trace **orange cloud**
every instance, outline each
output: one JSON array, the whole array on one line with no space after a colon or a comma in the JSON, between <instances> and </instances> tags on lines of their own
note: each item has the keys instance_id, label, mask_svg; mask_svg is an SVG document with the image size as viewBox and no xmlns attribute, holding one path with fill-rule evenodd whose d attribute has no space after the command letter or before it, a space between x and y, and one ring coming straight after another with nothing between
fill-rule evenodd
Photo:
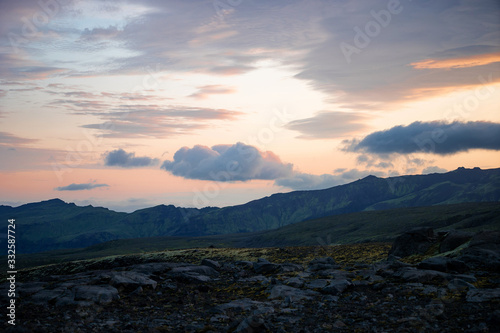
<instances>
[{"instance_id":1,"label":"orange cloud","mask_svg":"<svg viewBox=\"0 0 500 333\"><path fill-rule=\"evenodd\" d=\"M441 69L462 68L480 66L489 64L497 62L500 62L500 52L496 53L477 55L472 56L450 59L441 60L433 59L427 59L419 62L411 63L410 65L417 69Z\"/></svg>"}]
</instances>

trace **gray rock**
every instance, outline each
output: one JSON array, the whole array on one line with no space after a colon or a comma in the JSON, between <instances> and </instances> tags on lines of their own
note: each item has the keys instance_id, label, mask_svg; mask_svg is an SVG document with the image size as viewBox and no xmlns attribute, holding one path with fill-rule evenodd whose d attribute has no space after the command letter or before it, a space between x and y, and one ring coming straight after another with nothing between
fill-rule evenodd
<instances>
[{"instance_id":1,"label":"gray rock","mask_svg":"<svg viewBox=\"0 0 500 333\"><path fill-rule=\"evenodd\" d=\"M468 269L467 265L462 261L454 259L444 257L440 256L437 256L426 259L420 263L416 266L420 269L434 270L444 272L455 272L462 273L467 271Z\"/></svg>"},{"instance_id":2,"label":"gray rock","mask_svg":"<svg viewBox=\"0 0 500 333\"><path fill-rule=\"evenodd\" d=\"M337 269L341 267L335 262L333 258L329 257L324 257L322 258L317 258L313 260L309 263L309 268L308 266L309 271L315 272L317 271L326 270Z\"/></svg>"},{"instance_id":3,"label":"gray rock","mask_svg":"<svg viewBox=\"0 0 500 333\"><path fill-rule=\"evenodd\" d=\"M305 283L304 279L297 277L293 277L284 281L284 285L285 284L292 287L299 288L303 287Z\"/></svg>"},{"instance_id":4,"label":"gray rock","mask_svg":"<svg viewBox=\"0 0 500 333\"><path fill-rule=\"evenodd\" d=\"M246 318L241 322L240 323L234 331L234 332L241 333L250 333L250 332L254 333L261 332L265 332L265 330L264 319L259 316L252 315L252 316Z\"/></svg>"},{"instance_id":5,"label":"gray rock","mask_svg":"<svg viewBox=\"0 0 500 333\"><path fill-rule=\"evenodd\" d=\"M455 249L461 245L469 241L473 237L473 233L464 231L450 230L444 237L440 244L439 251L441 253L451 251Z\"/></svg>"},{"instance_id":6,"label":"gray rock","mask_svg":"<svg viewBox=\"0 0 500 333\"><path fill-rule=\"evenodd\" d=\"M281 265L272 263L265 259L261 258L259 258L257 262L253 264L253 268L256 273L259 274L272 274L277 273L281 271Z\"/></svg>"},{"instance_id":7,"label":"gray rock","mask_svg":"<svg viewBox=\"0 0 500 333\"><path fill-rule=\"evenodd\" d=\"M253 300L248 298L243 298L245 299L240 299L232 301L228 303L217 305L213 310L214 312L219 313L225 313L226 310L231 309L238 309L242 311L247 311L251 309L253 307L257 308L263 305L266 305L267 303L256 301Z\"/></svg>"},{"instance_id":8,"label":"gray rock","mask_svg":"<svg viewBox=\"0 0 500 333\"><path fill-rule=\"evenodd\" d=\"M431 270L423 270L408 268L403 268L394 273L394 276L400 278L405 281L410 282L428 283L433 281L436 282L443 282L449 278L449 274L443 272Z\"/></svg>"},{"instance_id":9,"label":"gray rock","mask_svg":"<svg viewBox=\"0 0 500 333\"><path fill-rule=\"evenodd\" d=\"M197 265L190 266L192 265L188 266L175 267L167 274L171 275L174 275L182 273L196 273L201 275L205 275L211 277L217 277L219 276L219 272L218 272L214 269L210 267L202 265L199 266Z\"/></svg>"},{"instance_id":10,"label":"gray rock","mask_svg":"<svg viewBox=\"0 0 500 333\"><path fill-rule=\"evenodd\" d=\"M496 288L498 289L477 289L469 290L466 296L466 300L469 302L489 302L493 300L499 300L500 298L500 289Z\"/></svg>"},{"instance_id":11,"label":"gray rock","mask_svg":"<svg viewBox=\"0 0 500 333\"><path fill-rule=\"evenodd\" d=\"M331 280L327 279L316 279L310 281L306 284L306 288L313 289L319 289L323 288L327 286Z\"/></svg>"},{"instance_id":12,"label":"gray rock","mask_svg":"<svg viewBox=\"0 0 500 333\"><path fill-rule=\"evenodd\" d=\"M202 260L201 265L207 266L212 268L216 270L219 270L221 267L220 263L217 261L210 259L205 258L205 259Z\"/></svg>"},{"instance_id":13,"label":"gray rock","mask_svg":"<svg viewBox=\"0 0 500 333\"><path fill-rule=\"evenodd\" d=\"M65 293L67 293L68 288L59 287L57 287L53 289L44 289L36 293L30 297L29 301L38 304L46 304L55 303L56 299L61 296Z\"/></svg>"},{"instance_id":14,"label":"gray rock","mask_svg":"<svg viewBox=\"0 0 500 333\"><path fill-rule=\"evenodd\" d=\"M26 297L34 294L44 289L49 284L46 282L32 282L28 283L18 283L16 289L20 297Z\"/></svg>"},{"instance_id":15,"label":"gray rock","mask_svg":"<svg viewBox=\"0 0 500 333\"><path fill-rule=\"evenodd\" d=\"M335 280L331 281L329 285L321 289L321 292L325 294L333 295L334 296L339 295L352 285L352 282L348 280L342 279L338 279L340 280Z\"/></svg>"},{"instance_id":16,"label":"gray rock","mask_svg":"<svg viewBox=\"0 0 500 333\"><path fill-rule=\"evenodd\" d=\"M315 296L319 295L319 293L311 290L303 290L289 286L283 285L276 285L270 289L270 294L269 299L275 299L279 298L284 299L289 296L292 302L298 301L304 299L311 299Z\"/></svg>"},{"instance_id":17,"label":"gray rock","mask_svg":"<svg viewBox=\"0 0 500 333\"><path fill-rule=\"evenodd\" d=\"M458 278L455 278L449 282L447 286L447 288L451 290L468 289L476 289L476 287L468 282Z\"/></svg>"},{"instance_id":18,"label":"gray rock","mask_svg":"<svg viewBox=\"0 0 500 333\"><path fill-rule=\"evenodd\" d=\"M392 246L389 252L389 255L400 257L405 257L416 254L424 254L431 246L436 240L434 236L434 232L432 228L428 227L422 228L416 228L409 231L397 237Z\"/></svg>"},{"instance_id":19,"label":"gray rock","mask_svg":"<svg viewBox=\"0 0 500 333\"><path fill-rule=\"evenodd\" d=\"M119 295L117 289L109 285L96 286L94 285L84 285L82 286L78 286L74 288L74 297L75 301L91 301L97 304L107 304L115 300L119 299Z\"/></svg>"},{"instance_id":20,"label":"gray rock","mask_svg":"<svg viewBox=\"0 0 500 333\"><path fill-rule=\"evenodd\" d=\"M132 271L124 271L120 272L115 272L113 273L110 281L110 285L121 290L127 291L129 292L135 290L139 287L155 289L157 285L157 282L151 279L144 274Z\"/></svg>"}]
</instances>

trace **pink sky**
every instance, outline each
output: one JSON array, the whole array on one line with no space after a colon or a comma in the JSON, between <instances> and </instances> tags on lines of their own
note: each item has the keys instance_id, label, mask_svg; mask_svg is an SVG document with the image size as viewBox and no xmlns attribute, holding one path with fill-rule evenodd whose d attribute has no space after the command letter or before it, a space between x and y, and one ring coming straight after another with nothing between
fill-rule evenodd
<instances>
[{"instance_id":1,"label":"pink sky","mask_svg":"<svg viewBox=\"0 0 500 333\"><path fill-rule=\"evenodd\" d=\"M163 203L189 207L235 205L278 192L323 188L350 182L371 174L381 177L450 171L460 167L496 168L500 166L500 4L496 1L429 2L389 1L321 1L225 2L221 8L216 1L102 1L57 0L37 2L24 0L0 2L0 203L14 205L58 197L71 203L99 205L126 212Z\"/></svg>"}]
</instances>

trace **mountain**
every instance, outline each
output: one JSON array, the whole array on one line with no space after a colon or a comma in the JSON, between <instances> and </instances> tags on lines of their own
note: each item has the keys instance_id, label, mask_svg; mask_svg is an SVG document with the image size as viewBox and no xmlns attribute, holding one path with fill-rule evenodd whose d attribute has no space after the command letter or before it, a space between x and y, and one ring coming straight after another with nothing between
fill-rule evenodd
<instances>
[{"instance_id":1,"label":"mountain","mask_svg":"<svg viewBox=\"0 0 500 333\"><path fill-rule=\"evenodd\" d=\"M431 206L468 202L500 202L500 169L482 170L478 168L470 169L460 168L454 171L441 174L419 175L384 178L370 176L351 183L323 190L303 191L276 194L241 205L221 208L209 207L201 209L160 205L155 207L139 210L132 213L118 213L105 208L88 206L82 207L56 199L23 205L18 207L0 206L0 217L4 220L16 218L16 247L18 253L30 253L58 249L83 247L116 239L162 236L198 236L250 232L274 229L299 222L329 216L357 212L406 207ZM1 244L6 241L3 237Z\"/></svg>"},{"instance_id":2,"label":"mountain","mask_svg":"<svg viewBox=\"0 0 500 333\"><path fill-rule=\"evenodd\" d=\"M272 248L294 246L321 246L337 244L347 244L373 242L391 242L398 236L409 229L417 227L432 227L436 232L453 229L463 232L476 232L480 230L500 230L500 202L488 202L486 203L463 203L457 204L393 209L377 211L370 211L328 216L322 218L295 223L276 229L256 232L195 237L178 237L168 236L115 240L77 249L67 249L31 254L22 254L18 256L18 268L25 268L77 260L94 259L95 258L172 250L200 248Z\"/></svg>"}]
</instances>

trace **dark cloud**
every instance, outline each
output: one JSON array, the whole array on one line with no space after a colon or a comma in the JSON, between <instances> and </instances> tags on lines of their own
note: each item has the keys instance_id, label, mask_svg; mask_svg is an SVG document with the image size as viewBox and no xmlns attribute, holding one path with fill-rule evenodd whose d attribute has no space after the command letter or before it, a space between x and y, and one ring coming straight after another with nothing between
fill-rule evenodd
<instances>
[{"instance_id":1,"label":"dark cloud","mask_svg":"<svg viewBox=\"0 0 500 333\"><path fill-rule=\"evenodd\" d=\"M217 145L210 148L205 146L197 145L192 148L184 147L180 149L175 153L173 161L166 160L160 167L174 175L190 179L194 179L220 181L246 181L254 179L264 179L271 180L286 177L292 174L293 165L281 161L278 156L269 151L263 152L252 146L241 143L231 145Z\"/></svg>"},{"instance_id":2,"label":"dark cloud","mask_svg":"<svg viewBox=\"0 0 500 333\"><path fill-rule=\"evenodd\" d=\"M128 153L122 149L118 149L110 152L105 155L105 166L116 166L126 168L131 168L153 166L158 164L159 160L154 158L146 157L135 157L135 153Z\"/></svg>"},{"instance_id":3,"label":"dark cloud","mask_svg":"<svg viewBox=\"0 0 500 333\"><path fill-rule=\"evenodd\" d=\"M286 128L302 133L299 138L310 139L337 138L352 133L366 129L367 127L364 122L366 122L367 116L363 115L343 112L332 112L325 111L317 113L314 117L303 119L295 120L285 125Z\"/></svg>"},{"instance_id":4,"label":"dark cloud","mask_svg":"<svg viewBox=\"0 0 500 333\"><path fill-rule=\"evenodd\" d=\"M110 186L106 184L86 183L76 184L77 183L72 183L72 184L65 186L55 188L54 190L59 191L72 191L89 190L100 187L106 187Z\"/></svg>"},{"instance_id":5,"label":"dark cloud","mask_svg":"<svg viewBox=\"0 0 500 333\"><path fill-rule=\"evenodd\" d=\"M439 121L432 122L415 122L407 126L397 126L387 130L374 132L368 135L361 140L345 140L343 150L354 152L363 152L375 154L389 154L393 153L406 154L421 152L442 155L448 155L475 149L500 150L500 124L498 123L480 121L474 122L454 122L450 123Z\"/></svg>"}]
</instances>

